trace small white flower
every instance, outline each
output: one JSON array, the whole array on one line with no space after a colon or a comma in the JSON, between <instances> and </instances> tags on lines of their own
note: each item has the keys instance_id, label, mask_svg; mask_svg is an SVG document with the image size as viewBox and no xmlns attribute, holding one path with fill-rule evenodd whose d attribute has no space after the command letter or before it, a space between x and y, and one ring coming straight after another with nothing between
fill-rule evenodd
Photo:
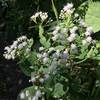
<instances>
[{"instance_id":1,"label":"small white flower","mask_svg":"<svg viewBox=\"0 0 100 100\"><path fill-rule=\"evenodd\" d=\"M25 93L26 96L30 96L28 95L30 94L28 90L26 90Z\"/></svg>"},{"instance_id":2,"label":"small white flower","mask_svg":"<svg viewBox=\"0 0 100 100\"><path fill-rule=\"evenodd\" d=\"M64 52L67 53L68 53L68 49L66 48Z\"/></svg>"},{"instance_id":3,"label":"small white flower","mask_svg":"<svg viewBox=\"0 0 100 100\"><path fill-rule=\"evenodd\" d=\"M4 47L6 48L3 50L7 50L8 53L10 53L12 49L8 47Z\"/></svg>"},{"instance_id":4,"label":"small white flower","mask_svg":"<svg viewBox=\"0 0 100 100\"><path fill-rule=\"evenodd\" d=\"M86 39L87 42L91 43L92 39L92 37L88 36Z\"/></svg>"},{"instance_id":5,"label":"small white flower","mask_svg":"<svg viewBox=\"0 0 100 100\"><path fill-rule=\"evenodd\" d=\"M93 40L92 43L95 44L96 44L96 40Z\"/></svg>"},{"instance_id":6,"label":"small white flower","mask_svg":"<svg viewBox=\"0 0 100 100\"><path fill-rule=\"evenodd\" d=\"M79 24L81 24L79 25L83 27L86 26L85 22L82 20L80 20Z\"/></svg>"},{"instance_id":7,"label":"small white flower","mask_svg":"<svg viewBox=\"0 0 100 100\"><path fill-rule=\"evenodd\" d=\"M44 49L44 47L40 47L39 50L39 51L43 51Z\"/></svg>"},{"instance_id":8,"label":"small white flower","mask_svg":"<svg viewBox=\"0 0 100 100\"><path fill-rule=\"evenodd\" d=\"M9 47L7 46L3 49L5 50L9 50Z\"/></svg>"},{"instance_id":9,"label":"small white flower","mask_svg":"<svg viewBox=\"0 0 100 100\"><path fill-rule=\"evenodd\" d=\"M5 58L6 60L7 58L7 54L3 54L3 55Z\"/></svg>"},{"instance_id":10,"label":"small white flower","mask_svg":"<svg viewBox=\"0 0 100 100\"><path fill-rule=\"evenodd\" d=\"M37 56L40 60L42 57L42 55L38 53Z\"/></svg>"},{"instance_id":11,"label":"small white flower","mask_svg":"<svg viewBox=\"0 0 100 100\"><path fill-rule=\"evenodd\" d=\"M98 84L100 83L99 79L98 81L97 79L95 83Z\"/></svg>"},{"instance_id":12,"label":"small white flower","mask_svg":"<svg viewBox=\"0 0 100 100\"><path fill-rule=\"evenodd\" d=\"M13 54L12 57L13 61L15 58L15 56Z\"/></svg>"},{"instance_id":13,"label":"small white flower","mask_svg":"<svg viewBox=\"0 0 100 100\"><path fill-rule=\"evenodd\" d=\"M44 83L44 79L42 78L39 79L40 83Z\"/></svg>"},{"instance_id":14,"label":"small white flower","mask_svg":"<svg viewBox=\"0 0 100 100\"><path fill-rule=\"evenodd\" d=\"M23 47L27 45L27 42L24 42L22 43Z\"/></svg>"},{"instance_id":15,"label":"small white flower","mask_svg":"<svg viewBox=\"0 0 100 100\"><path fill-rule=\"evenodd\" d=\"M88 32L91 34L93 32L93 28L91 27L87 27L86 30Z\"/></svg>"},{"instance_id":16,"label":"small white flower","mask_svg":"<svg viewBox=\"0 0 100 100\"><path fill-rule=\"evenodd\" d=\"M87 36L91 35L91 33L87 31L85 33L86 37Z\"/></svg>"},{"instance_id":17,"label":"small white flower","mask_svg":"<svg viewBox=\"0 0 100 100\"><path fill-rule=\"evenodd\" d=\"M46 12L42 13L44 12L40 12L40 14L39 14L42 21L44 21L48 18L48 14Z\"/></svg>"},{"instance_id":18,"label":"small white flower","mask_svg":"<svg viewBox=\"0 0 100 100\"><path fill-rule=\"evenodd\" d=\"M68 4L64 6L63 10L66 11L67 11L73 8L73 4L72 3L68 3Z\"/></svg>"},{"instance_id":19,"label":"small white flower","mask_svg":"<svg viewBox=\"0 0 100 100\"><path fill-rule=\"evenodd\" d=\"M26 50L26 53L29 53L31 51L28 47Z\"/></svg>"},{"instance_id":20,"label":"small white flower","mask_svg":"<svg viewBox=\"0 0 100 100\"><path fill-rule=\"evenodd\" d=\"M20 37L16 40L19 42L23 41L22 40L22 37Z\"/></svg>"},{"instance_id":21,"label":"small white flower","mask_svg":"<svg viewBox=\"0 0 100 100\"><path fill-rule=\"evenodd\" d=\"M70 63L66 63L66 67L69 67L70 65Z\"/></svg>"},{"instance_id":22,"label":"small white flower","mask_svg":"<svg viewBox=\"0 0 100 100\"><path fill-rule=\"evenodd\" d=\"M77 34L73 33L69 35L71 36L70 37L74 39L75 38Z\"/></svg>"},{"instance_id":23,"label":"small white flower","mask_svg":"<svg viewBox=\"0 0 100 100\"><path fill-rule=\"evenodd\" d=\"M77 25L76 27L75 25L73 28L74 31L77 31L78 29Z\"/></svg>"},{"instance_id":24,"label":"small white flower","mask_svg":"<svg viewBox=\"0 0 100 100\"><path fill-rule=\"evenodd\" d=\"M63 53L67 54L68 52L68 50L65 50Z\"/></svg>"},{"instance_id":25,"label":"small white flower","mask_svg":"<svg viewBox=\"0 0 100 100\"><path fill-rule=\"evenodd\" d=\"M38 13L34 13L36 14L31 16L31 20L35 21L38 16L39 16L39 12L36 12Z\"/></svg>"},{"instance_id":26,"label":"small white flower","mask_svg":"<svg viewBox=\"0 0 100 100\"><path fill-rule=\"evenodd\" d=\"M38 17L40 12L37 12L35 15L35 17Z\"/></svg>"},{"instance_id":27,"label":"small white flower","mask_svg":"<svg viewBox=\"0 0 100 100\"><path fill-rule=\"evenodd\" d=\"M79 17L79 14L77 13L75 13L75 17Z\"/></svg>"},{"instance_id":28,"label":"small white flower","mask_svg":"<svg viewBox=\"0 0 100 100\"><path fill-rule=\"evenodd\" d=\"M67 39L70 43L71 42L75 39L74 38L69 36Z\"/></svg>"},{"instance_id":29,"label":"small white flower","mask_svg":"<svg viewBox=\"0 0 100 100\"><path fill-rule=\"evenodd\" d=\"M60 55L60 51L58 49L56 52L56 56L59 57Z\"/></svg>"},{"instance_id":30,"label":"small white flower","mask_svg":"<svg viewBox=\"0 0 100 100\"><path fill-rule=\"evenodd\" d=\"M11 45L10 48L12 49L16 48L16 45Z\"/></svg>"},{"instance_id":31,"label":"small white flower","mask_svg":"<svg viewBox=\"0 0 100 100\"><path fill-rule=\"evenodd\" d=\"M31 81L30 79L29 82L33 82L33 84L36 80L35 77L32 77Z\"/></svg>"},{"instance_id":32,"label":"small white flower","mask_svg":"<svg viewBox=\"0 0 100 100\"><path fill-rule=\"evenodd\" d=\"M63 30L63 34L64 33L68 32L68 29L64 28Z\"/></svg>"},{"instance_id":33,"label":"small white flower","mask_svg":"<svg viewBox=\"0 0 100 100\"><path fill-rule=\"evenodd\" d=\"M73 12L73 10L67 10L68 15L69 14L72 14Z\"/></svg>"},{"instance_id":34,"label":"small white flower","mask_svg":"<svg viewBox=\"0 0 100 100\"><path fill-rule=\"evenodd\" d=\"M23 48L23 44L19 44L18 47L18 49L22 49Z\"/></svg>"},{"instance_id":35,"label":"small white flower","mask_svg":"<svg viewBox=\"0 0 100 100\"><path fill-rule=\"evenodd\" d=\"M61 30L60 29L60 27L58 26L54 29L57 31Z\"/></svg>"},{"instance_id":36,"label":"small white flower","mask_svg":"<svg viewBox=\"0 0 100 100\"><path fill-rule=\"evenodd\" d=\"M52 51L56 49L53 47L52 47L50 48L49 49L48 53L52 52Z\"/></svg>"},{"instance_id":37,"label":"small white flower","mask_svg":"<svg viewBox=\"0 0 100 100\"><path fill-rule=\"evenodd\" d=\"M25 98L25 95L23 91L20 95L20 98L23 99Z\"/></svg>"},{"instance_id":38,"label":"small white flower","mask_svg":"<svg viewBox=\"0 0 100 100\"><path fill-rule=\"evenodd\" d=\"M12 58L10 54L8 56L7 54L7 59L10 60Z\"/></svg>"},{"instance_id":39,"label":"small white flower","mask_svg":"<svg viewBox=\"0 0 100 100\"><path fill-rule=\"evenodd\" d=\"M13 44L16 48L16 45L17 47L18 41L14 41Z\"/></svg>"},{"instance_id":40,"label":"small white flower","mask_svg":"<svg viewBox=\"0 0 100 100\"><path fill-rule=\"evenodd\" d=\"M43 53L43 57L47 57L49 55L47 53Z\"/></svg>"},{"instance_id":41,"label":"small white flower","mask_svg":"<svg viewBox=\"0 0 100 100\"><path fill-rule=\"evenodd\" d=\"M78 29L79 28L75 26L70 30L70 34L71 32L72 34L76 32Z\"/></svg>"},{"instance_id":42,"label":"small white flower","mask_svg":"<svg viewBox=\"0 0 100 100\"><path fill-rule=\"evenodd\" d=\"M59 32L56 30L55 30L51 33L54 35L55 35Z\"/></svg>"},{"instance_id":43,"label":"small white flower","mask_svg":"<svg viewBox=\"0 0 100 100\"><path fill-rule=\"evenodd\" d=\"M45 74L44 77L45 81L46 80L50 77L48 74Z\"/></svg>"},{"instance_id":44,"label":"small white flower","mask_svg":"<svg viewBox=\"0 0 100 100\"><path fill-rule=\"evenodd\" d=\"M48 58L46 57L44 58L43 59L43 63L46 64L48 62Z\"/></svg>"},{"instance_id":45,"label":"small white flower","mask_svg":"<svg viewBox=\"0 0 100 100\"><path fill-rule=\"evenodd\" d=\"M11 53L12 57L13 55L14 57L16 50L12 50Z\"/></svg>"},{"instance_id":46,"label":"small white flower","mask_svg":"<svg viewBox=\"0 0 100 100\"><path fill-rule=\"evenodd\" d=\"M77 48L75 44L71 44L71 49L73 50Z\"/></svg>"},{"instance_id":47,"label":"small white flower","mask_svg":"<svg viewBox=\"0 0 100 100\"><path fill-rule=\"evenodd\" d=\"M39 90L37 90L35 96L37 97L41 97L41 91Z\"/></svg>"},{"instance_id":48,"label":"small white flower","mask_svg":"<svg viewBox=\"0 0 100 100\"><path fill-rule=\"evenodd\" d=\"M58 35L56 35L52 37L52 40L55 41L58 39Z\"/></svg>"},{"instance_id":49,"label":"small white flower","mask_svg":"<svg viewBox=\"0 0 100 100\"><path fill-rule=\"evenodd\" d=\"M26 40L28 38L25 36L20 37L24 40Z\"/></svg>"},{"instance_id":50,"label":"small white flower","mask_svg":"<svg viewBox=\"0 0 100 100\"><path fill-rule=\"evenodd\" d=\"M82 44L85 45L87 44L87 41L86 40L82 40Z\"/></svg>"}]
</instances>

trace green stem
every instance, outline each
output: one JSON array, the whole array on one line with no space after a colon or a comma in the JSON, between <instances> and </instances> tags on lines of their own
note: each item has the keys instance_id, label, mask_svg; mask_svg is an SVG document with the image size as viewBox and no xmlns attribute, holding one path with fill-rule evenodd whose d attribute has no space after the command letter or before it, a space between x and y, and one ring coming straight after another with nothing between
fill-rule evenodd
<instances>
[{"instance_id":1,"label":"green stem","mask_svg":"<svg viewBox=\"0 0 100 100\"><path fill-rule=\"evenodd\" d=\"M75 62L75 65L79 64L86 61L88 58L86 58L78 62Z\"/></svg>"}]
</instances>

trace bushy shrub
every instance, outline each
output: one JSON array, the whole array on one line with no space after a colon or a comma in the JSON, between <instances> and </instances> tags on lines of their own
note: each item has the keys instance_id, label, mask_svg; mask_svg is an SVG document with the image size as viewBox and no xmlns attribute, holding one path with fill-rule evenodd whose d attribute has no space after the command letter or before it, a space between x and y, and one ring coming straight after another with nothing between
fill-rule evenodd
<instances>
[{"instance_id":1,"label":"bushy shrub","mask_svg":"<svg viewBox=\"0 0 100 100\"><path fill-rule=\"evenodd\" d=\"M19 95L18 99L21 100L81 100L79 99L86 100L97 100L98 96L100 83L97 68L99 71L100 61L100 46L99 41L93 40L91 36L93 33L92 27L86 25L86 23L81 18L78 13L78 12L74 7L72 3L68 3L60 12L58 15L55 7L53 4L54 13L56 17L57 20L55 21L50 18L49 17L47 12L41 12L41 11L36 13L29 19L36 24L35 28L38 30L39 40L38 46L32 39L33 38L29 39L25 36L21 36L15 41L14 41L12 45L5 47L6 52L5 50L4 57L9 60L17 58L19 60L19 64L23 72L32 78L28 82L32 82L33 86L27 88L22 91Z\"/></svg>"}]
</instances>

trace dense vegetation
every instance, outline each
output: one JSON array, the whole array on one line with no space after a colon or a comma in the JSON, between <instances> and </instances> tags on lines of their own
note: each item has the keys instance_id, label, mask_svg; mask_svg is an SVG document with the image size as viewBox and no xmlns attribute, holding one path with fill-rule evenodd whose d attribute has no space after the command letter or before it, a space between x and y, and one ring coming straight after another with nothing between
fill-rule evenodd
<instances>
[{"instance_id":1,"label":"dense vegetation","mask_svg":"<svg viewBox=\"0 0 100 100\"><path fill-rule=\"evenodd\" d=\"M99 100L100 96L99 97L100 87L100 40L100 34L99 36L100 30L100 14L99 12L100 4L99 0L0 0L0 33L0 45L1 43L0 54L1 58L0 65L1 69L0 76L0 89L3 91L0 91L0 100L8 100L17 99L17 97L21 90L22 89L27 88L23 91L29 90L30 94L35 94L34 86L31 86L32 84L28 84L29 79L32 72L33 74L31 78L32 83L35 83L32 80L34 75L34 70L38 70L38 71L35 72L35 78L37 73L41 76L38 77L41 77L46 74L49 69L45 68L49 65L37 61L38 57L37 59L36 55L41 52L38 52L39 47L42 47L44 54L48 50L53 46L58 49L60 49L61 54L67 45L70 49L70 43L68 43L63 47L61 43L52 43L51 36L49 33L53 31L55 26L60 27L60 31L67 27L68 29L68 35L72 27L76 26L78 27L78 31L83 37L84 30L88 30L88 26L92 26L95 34L91 34L93 40L97 40L95 44L90 44L83 48L80 45L80 40L77 36L77 40L74 42L80 47L78 47L80 54L74 54L70 51L70 56L72 56L72 58L68 58L71 63L72 64L74 60L77 61L82 60L79 64L73 65L71 69L65 69L69 72L64 72L60 73L59 71L64 69L65 68L63 64L60 65L64 67L57 69L59 74L53 74L56 76L55 79L51 79L43 86L47 89L42 89L42 85L36 83L35 85L42 91L43 91L48 94L44 94L41 96L39 95L41 99L39 100L56 100L54 99L61 100L79 100L83 98L83 100ZM12 60L8 61L4 59L3 55L5 46L12 44L12 43L16 38L20 40L23 35L27 35L27 42L28 46L27 47L30 51L31 48L31 54L32 55L28 54L24 51L22 51L21 54L22 55L26 53L26 56L19 56L21 57L17 58L13 61ZM78 19L83 19L82 21L87 23L87 26L84 26L82 30L80 26L77 18L74 18L74 14L70 20L71 24L65 24L65 22L69 19L65 20L58 21L58 15L62 9L64 5L68 4L66 3L73 3L75 8L75 13L78 14ZM7 94L9 85L8 81L5 81L7 76L8 72L11 73L15 72L15 79L16 75L20 75L20 74L24 73L27 77L22 76L21 75L22 79L26 80L26 84L20 83L24 86L19 87L19 90L15 85L16 93L12 97ZM31 16L35 14L35 13L40 11L47 12L48 12L48 16L53 19L53 23L51 22L45 25L45 21L43 24L38 23L34 23L34 18L33 20ZM35 67L32 69L26 67L29 66L31 65ZM12 66L8 71L6 66ZM33 65L37 62L42 64L38 65ZM16 70L16 68L21 73L17 72L13 71ZM44 32L48 33L48 35L43 35ZM52 55L49 55L50 59L52 59ZM69 83L64 82L65 78L68 82ZM89 28L89 32L91 33L91 28ZM11 80L10 84L13 84L13 81ZM50 72L51 77L55 77L51 74ZM85 51L87 47L88 49L89 50ZM38 66L39 69L35 69ZM66 76L65 74L70 74ZM19 94L18 100L19 99L20 95ZM26 47L24 48L26 51ZM75 57L73 56L77 56L77 58ZM75 79L73 82L73 78ZM31 87L27 87L30 85ZM37 100L39 99L35 99L33 100ZM84 34L87 36L89 35ZM18 80L15 81L19 81L19 78ZM23 97L21 98L24 100ZM4 71L4 73L1 72ZM51 88L48 87L51 86ZM74 46L76 49L75 45ZM82 48L81 50L79 49ZM75 67L74 69L73 66ZM6 74L5 72L6 69ZM49 91L48 93L46 92ZM28 77L28 81L27 78Z\"/></svg>"}]
</instances>

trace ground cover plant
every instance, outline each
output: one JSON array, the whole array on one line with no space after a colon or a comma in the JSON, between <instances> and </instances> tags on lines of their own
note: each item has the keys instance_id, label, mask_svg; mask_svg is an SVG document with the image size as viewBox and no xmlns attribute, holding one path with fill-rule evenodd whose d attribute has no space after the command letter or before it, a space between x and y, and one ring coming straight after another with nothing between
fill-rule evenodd
<instances>
[{"instance_id":1,"label":"ground cover plant","mask_svg":"<svg viewBox=\"0 0 100 100\"><path fill-rule=\"evenodd\" d=\"M21 69L25 75L30 76L30 80L28 81L34 84L30 87L28 87L21 91L17 99L20 100L81 100L79 99L86 100L98 100L100 91L99 88L100 84L99 77L100 71L99 73L100 67L99 69L100 63L100 42L96 40L93 39L92 36L94 33L92 27L87 25L82 18L78 13L78 10L74 8L74 4L72 3L67 3L60 12L61 13L57 13L53 0L52 0L52 4L54 13L55 15L56 21L49 17L47 12L44 12L40 11L31 16L30 19L35 25L36 23L35 27L39 36L39 40L38 44L35 43L32 37L31 38L25 37L27 36L22 36L18 38L14 41L12 45L8 46L5 47L5 51L3 55L7 60L14 59L12 60L17 59L19 65Z\"/></svg>"}]
</instances>

